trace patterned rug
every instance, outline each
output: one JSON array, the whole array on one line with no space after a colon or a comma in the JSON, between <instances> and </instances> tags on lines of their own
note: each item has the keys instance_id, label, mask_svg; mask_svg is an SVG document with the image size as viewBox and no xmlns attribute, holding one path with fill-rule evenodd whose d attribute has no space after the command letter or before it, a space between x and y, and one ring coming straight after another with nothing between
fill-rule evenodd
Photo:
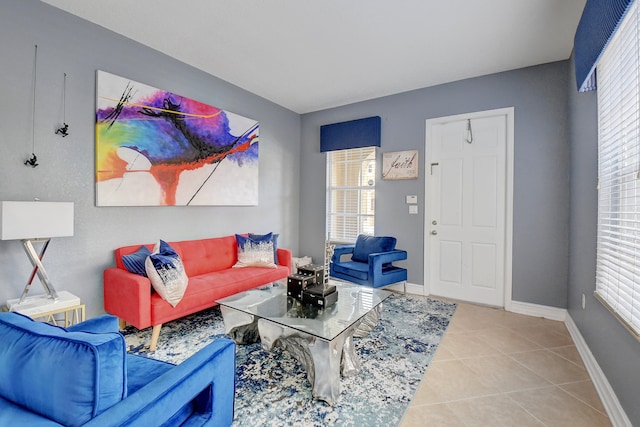
<instances>
[{"instance_id":1,"label":"patterned rug","mask_svg":"<svg viewBox=\"0 0 640 427\"><path fill-rule=\"evenodd\" d=\"M454 304L428 298L394 293L385 301L380 321L374 330L365 338L354 338L354 344L361 361L360 374L342 379L340 401L333 406L312 399L311 388L304 370L296 359L280 348L266 353L259 344L237 346L235 416L233 426L393 426L398 426L420 383L456 308ZM130 352L144 356L178 364L209 343L225 334L220 308L216 307L163 325L157 350L150 352L143 347L150 342L150 328L140 331L130 327L123 332Z\"/></svg>"}]
</instances>

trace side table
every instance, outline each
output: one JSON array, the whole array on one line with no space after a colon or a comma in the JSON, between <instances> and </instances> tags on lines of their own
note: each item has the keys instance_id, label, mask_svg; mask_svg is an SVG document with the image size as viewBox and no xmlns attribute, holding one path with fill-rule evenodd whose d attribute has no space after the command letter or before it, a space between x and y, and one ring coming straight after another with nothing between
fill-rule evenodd
<instances>
[{"instance_id":1,"label":"side table","mask_svg":"<svg viewBox=\"0 0 640 427\"><path fill-rule=\"evenodd\" d=\"M36 297L31 297L26 301L14 310L15 311L28 316L34 319L42 319L46 322L65 327L81 322L85 320L85 305L81 303L80 298L66 291L61 291L58 293L59 299L55 301L35 301ZM64 319L56 319L55 315L64 313ZM11 300L7 302L7 306L10 306L12 302L18 302ZM45 300L49 297L42 294L41 298ZM34 302L32 304L27 301L32 298Z\"/></svg>"}]
</instances>

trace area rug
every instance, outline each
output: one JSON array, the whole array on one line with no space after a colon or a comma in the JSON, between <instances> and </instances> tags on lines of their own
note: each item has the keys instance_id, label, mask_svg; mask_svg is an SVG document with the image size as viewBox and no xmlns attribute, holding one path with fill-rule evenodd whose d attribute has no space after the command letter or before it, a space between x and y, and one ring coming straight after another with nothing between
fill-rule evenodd
<instances>
[{"instance_id":1,"label":"area rug","mask_svg":"<svg viewBox=\"0 0 640 427\"><path fill-rule=\"evenodd\" d=\"M235 415L233 426L398 426L423 377L456 308L454 304L428 298L394 293L384 303L381 319L376 327L366 338L354 338L355 349L361 360L361 371L355 376L342 379L340 401L333 406L312 399L311 386L301 365L289 354L279 348L267 353L259 344L237 346ZM129 351L147 357L179 364L202 347L224 335L224 326L219 307L210 309L163 325L158 346L155 351L145 350L150 338L151 328L141 331L131 328L125 329L124 333Z\"/></svg>"}]
</instances>

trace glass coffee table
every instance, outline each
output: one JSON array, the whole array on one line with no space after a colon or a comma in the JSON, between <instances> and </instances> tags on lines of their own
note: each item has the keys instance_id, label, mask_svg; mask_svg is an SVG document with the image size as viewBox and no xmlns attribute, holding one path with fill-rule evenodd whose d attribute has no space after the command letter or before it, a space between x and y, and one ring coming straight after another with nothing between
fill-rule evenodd
<instances>
[{"instance_id":1,"label":"glass coffee table","mask_svg":"<svg viewBox=\"0 0 640 427\"><path fill-rule=\"evenodd\" d=\"M338 301L330 307L322 308L303 303L287 295L287 281L280 281L218 300L224 320L226 333L240 345L261 341L262 347L268 351L275 347L280 347L291 353L304 366L313 389L313 397L331 404L337 403L340 393L340 377L354 375L360 370L360 361L353 346L353 337L366 336L378 322L384 300L390 296L392 292L336 281L330 282L337 287Z\"/></svg>"}]
</instances>

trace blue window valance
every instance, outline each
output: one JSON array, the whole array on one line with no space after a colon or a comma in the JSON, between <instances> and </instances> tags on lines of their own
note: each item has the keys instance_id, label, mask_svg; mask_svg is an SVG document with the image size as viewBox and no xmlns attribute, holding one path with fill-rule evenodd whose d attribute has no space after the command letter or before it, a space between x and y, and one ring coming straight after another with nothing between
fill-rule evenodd
<instances>
[{"instance_id":1,"label":"blue window valance","mask_svg":"<svg viewBox=\"0 0 640 427\"><path fill-rule=\"evenodd\" d=\"M381 145L381 118L377 116L321 126L320 133L320 151L323 152L366 147Z\"/></svg>"},{"instance_id":2,"label":"blue window valance","mask_svg":"<svg viewBox=\"0 0 640 427\"><path fill-rule=\"evenodd\" d=\"M587 0L585 7L574 38L574 51L577 87L579 91L587 91L596 89L595 71L597 63L607 44L615 32L630 6L634 0Z\"/></svg>"}]
</instances>

